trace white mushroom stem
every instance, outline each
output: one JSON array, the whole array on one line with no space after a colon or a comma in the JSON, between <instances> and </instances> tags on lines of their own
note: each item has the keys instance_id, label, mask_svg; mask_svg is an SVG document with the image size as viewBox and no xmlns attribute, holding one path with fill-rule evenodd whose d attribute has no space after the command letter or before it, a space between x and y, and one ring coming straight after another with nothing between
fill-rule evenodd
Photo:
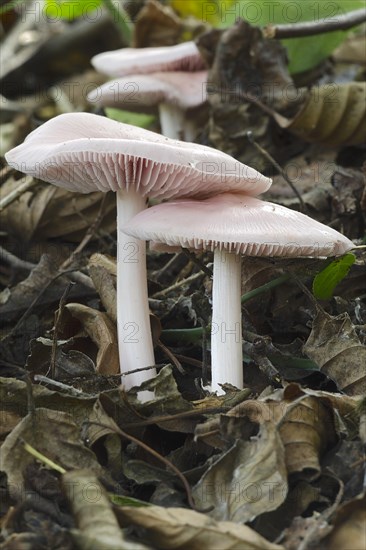
<instances>
[{"instance_id":1,"label":"white mushroom stem","mask_svg":"<svg viewBox=\"0 0 366 550\"><path fill-rule=\"evenodd\" d=\"M216 249L214 253L213 283L212 296L213 305L212 320L211 345L212 392L224 393L219 384L229 383L241 389L243 385L242 329L241 312L241 259L240 255L222 250Z\"/></svg>"},{"instance_id":2,"label":"white mushroom stem","mask_svg":"<svg viewBox=\"0 0 366 550\"><path fill-rule=\"evenodd\" d=\"M161 133L166 137L174 139L182 140L184 132L185 116L185 112L179 107L177 105L165 103L164 102L159 104L159 116L161 129Z\"/></svg>"},{"instance_id":3,"label":"white mushroom stem","mask_svg":"<svg viewBox=\"0 0 366 550\"><path fill-rule=\"evenodd\" d=\"M195 139L198 133L196 124L194 120L185 119L184 124L184 140L187 142L194 142Z\"/></svg>"},{"instance_id":4,"label":"white mushroom stem","mask_svg":"<svg viewBox=\"0 0 366 550\"><path fill-rule=\"evenodd\" d=\"M121 227L139 212L146 208L146 199L134 191L117 191L117 240L118 244L117 259L117 319L120 368L122 373L151 366L155 364L149 316L146 264L146 243L123 233ZM141 383L146 380L150 379L156 375L156 369L150 369L124 376L122 382L126 390ZM152 397L152 392L139 392L139 398L143 401Z\"/></svg>"}]
</instances>

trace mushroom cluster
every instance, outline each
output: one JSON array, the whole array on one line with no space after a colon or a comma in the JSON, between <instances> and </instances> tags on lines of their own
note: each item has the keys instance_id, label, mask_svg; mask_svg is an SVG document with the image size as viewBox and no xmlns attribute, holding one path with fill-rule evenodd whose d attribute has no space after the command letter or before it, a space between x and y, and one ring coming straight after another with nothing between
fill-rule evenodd
<instances>
[{"instance_id":1,"label":"mushroom cluster","mask_svg":"<svg viewBox=\"0 0 366 550\"><path fill-rule=\"evenodd\" d=\"M223 191L256 195L266 191L271 184L271 180L226 154L206 146L172 140L152 132L87 113L71 113L57 116L29 134L24 142L6 154L6 161L16 169L72 191L87 193L94 191L115 191L117 202L117 316L120 363L122 374L137 369L143 369L124 377L123 383L127 389L140 384L154 375L154 370L145 370L155 364L150 327L146 277L145 241L127 235L122 229L136 215L145 209L147 197L164 199L185 198L203 199L219 194ZM150 395L140 395L141 400Z\"/></svg>"},{"instance_id":2,"label":"mushroom cluster","mask_svg":"<svg viewBox=\"0 0 366 550\"><path fill-rule=\"evenodd\" d=\"M158 109L162 134L173 139L185 139L185 141L193 141L197 130L195 123L198 108L202 106L207 100L206 82L208 74L203 60L194 42L187 42L176 46L149 48L128 48L99 54L92 59L92 63L97 70L110 76L120 77L110 81L96 88L88 94L87 100L94 105L120 108L128 111L149 112L154 109Z\"/></svg>"},{"instance_id":3,"label":"mushroom cluster","mask_svg":"<svg viewBox=\"0 0 366 550\"><path fill-rule=\"evenodd\" d=\"M28 135L25 142L6 153L6 161L16 169L72 191L87 193L97 191L116 191L117 210L117 308L118 340L121 372L138 371L124 376L123 382L126 389L136 386L155 375L154 369L145 370L155 364L150 327L146 275L145 240L171 247L184 247L196 250L210 250L214 252L212 337L212 390L222 392L221 384L228 383L241 388L243 383L241 308L241 256L300 257L323 257L340 255L353 248L353 243L338 232L300 213L254 198L270 188L271 180L226 154L206 146L173 140L152 132L87 113L70 113L55 117ZM169 200L146 210L147 197ZM149 392L141 392L140 399L145 400L152 396Z\"/></svg>"}]
</instances>

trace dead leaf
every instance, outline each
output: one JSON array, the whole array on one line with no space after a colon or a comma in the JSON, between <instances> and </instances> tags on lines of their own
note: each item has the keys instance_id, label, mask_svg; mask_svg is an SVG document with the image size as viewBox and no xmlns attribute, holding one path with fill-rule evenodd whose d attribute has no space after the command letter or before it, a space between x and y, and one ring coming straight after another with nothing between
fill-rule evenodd
<instances>
[{"instance_id":1,"label":"dead leaf","mask_svg":"<svg viewBox=\"0 0 366 550\"><path fill-rule=\"evenodd\" d=\"M359 170L349 168L345 168L338 166L335 171L332 178L332 191L331 196L332 218L339 218L342 228L342 232L350 238L362 238L364 233L364 229L366 222L366 210L362 204L362 198L366 192L366 173Z\"/></svg>"},{"instance_id":2,"label":"dead leaf","mask_svg":"<svg viewBox=\"0 0 366 550\"><path fill-rule=\"evenodd\" d=\"M309 543L311 538L315 544L315 548L319 548L318 543L329 532L331 528L325 521L321 521L318 514L313 514L313 516L304 518L302 517L295 517L290 527L284 530L282 537L281 537L286 550L299 550L306 540L306 545L309 550L313 547Z\"/></svg>"},{"instance_id":3,"label":"dead leaf","mask_svg":"<svg viewBox=\"0 0 366 550\"><path fill-rule=\"evenodd\" d=\"M90 260L89 265L89 272L95 287L100 297L102 303L107 312L107 313L111 320L115 323L117 322L116 287L116 276L114 276L102 265L98 265Z\"/></svg>"},{"instance_id":4,"label":"dead leaf","mask_svg":"<svg viewBox=\"0 0 366 550\"><path fill-rule=\"evenodd\" d=\"M112 506L106 492L93 471L81 469L77 469L63 475L62 484L76 521L78 529L72 530L72 534L78 547L92 549L103 548L103 550L149 550L146 546L126 541L120 528L117 519L113 512Z\"/></svg>"},{"instance_id":5,"label":"dead leaf","mask_svg":"<svg viewBox=\"0 0 366 550\"><path fill-rule=\"evenodd\" d=\"M21 312L27 309L34 299L40 297L39 303L49 300L51 295L57 300L61 297L65 285L58 279L55 285L40 296L44 289L55 276L58 272L58 268L54 259L48 255L42 255L38 265L32 270L27 278L19 283L9 291L9 289L6 289L0 293L0 312L3 322L10 322L15 318L19 318ZM62 291L60 287L61 282Z\"/></svg>"},{"instance_id":6,"label":"dead leaf","mask_svg":"<svg viewBox=\"0 0 366 550\"><path fill-rule=\"evenodd\" d=\"M176 14L170 6L165 6L154 0L147 0L142 8L139 12L135 22L134 34L132 46L138 48L146 47L167 46L175 45L179 42L183 27L182 20Z\"/></svg>"},{"instance_id":7,"label":"dead leaf","mask_svg":"<svg viewBox=\"0 0 366 550\"><path fill-rule=\"evenodd\" d=\"M40 181L36 187L23 193L17 200L0 212L0 224L13 234L20 237L24 241L61 237L70 242L78 242L97 216L101 202L106 195L102 193L97 193L84 194L71 192ZM105 199L104 208L104 216L99 229L108 233L114 232L116 225L116 216L115 197L113 193L108 193ZM6 196L19 186L19 180L10 177L1 187L2 197Z\"/></svg>"},{"instance_id":8,"label":"dead leaf","mask_svg":"<svg viewBox=\"0 0 366 550\"><path fill-rule=\"evenodd\" d=\"M18 414L16 412L0 409L0 436L2 440L5 435L11 432L14 427L20 422L22 417Z\"/></svg>"},{"instance_id":9,"label":"dead leaf","mask_svg":"<svg viewBox=\"0 0 366 550\"><path fill-rule=\"evenodd\" d=\"M260 433L249 441L237 440L234 445L211 465L193 490L193 495L196 503L200 508L214 507L213 511L208 513L216 520L227 520L245 523L252 520L257 516L265 512L275 509L284 502L287 494L287 475L284 458L284 448L276 427L272 422L264 422L260 427Z\"/></svg>"},{"instance_id":10,"label":"dead leaf","mask_svg":"<svg viewBox=\"0 0 366 550\"><path fill-rule=\"evenodd\" d=\"M319 365L321 371L330 378L335 381L339 389L350 395L354 395L361 394L366 392L366 375L365 371L366 357L366 346L362 345L355 331L355 329L347 313L343 313L335 317L318 308L317 314L314 320L311 333L307 341L304 346L304 353Z\"/></svg>"},{"instance_id":11,"label":"dead leaf","mask_svg":"<svg viewBox=\"0 0 366 550\"><path fill-rule=\"evenodd\" d=\"M332 403L324 396L319 396L315 393L310 395L296 384L290 384L283 390L277 391L269 396L255 400L247 400L234 407L224 415L209 424L209 431L216 433L216 439L220 432L223 440L250 436L253 429L252 425L245 424L245 418L252 423L261 425L271 422L275 424L284 447L286 468L289 475L297 474L304 479L311 480L317 478L321 471L320 460L326 450L334 446L338 439L335 427L335 419L332 409ZM353 401L351 407L344 405L347 414L357 406L357 401ZM196 429L196 434L205 432L200 424Z\"/></svg>"},{"instance_id":12,"label":"dead leaf","mask_svg":"<svg viewBox=\"0 0 366 550\"><path fill-rule=\"evenodd\" d=\"M366 65L366 37L364 33L357 35L353 34L347 37L337 49L332 53L332 57L336 62L341 63L357 63L361 64Z\"/></svg>"},{"instance_id":13,"label":"dead leaf","mask_svg":"<svg viewBox=\"0 0 366 550\"><path fill-rule=\"evenodd\" d=\"M116 327L109 318L107 314L81 304L75 303L68 303L65 307L72 317L77 319L81 324L85 331L98 348L96 363L96 370L99 374L108 375L118 374L120 371L119 367L118 346Z\"/></svg>"},{"instance_id":14,"label":"dead leaf","mask_svg":"<svg viewBox=\"0 0 366 550\"><path fill-rule=\"evenodd\" d=\"M316 478L321 470L319 461L325 450L334 444L337 440L334 427L334 422L328 409L317 397L304 396L289 400L273 401L269 398L265 400L247 401L240 406L240 414L246 413L252 422L266 422L271 420L276 423L285 451L285 461L288 474L301 474L302 478L311 479ZM228 415L238 413L232 412Z\"/></svg>"},{"instance_id":15,"label":"dead leaf","mask_svg":"<svg viewBox=\"0 0 366 550\"><path fill-rule=\"evenodd\" d=\"M245 525L224 521L216 521L206 515L184 508L164 508L156 506L140 507L131 507L125 506L116 508L116 515L123 526L135 525L145 534L147 541L162 550L196 550L209 549L232 550L283 550L283 547L269 542Z\"/></svg>"},{"instance_id":16,"label":"dead leaf","mask_svg":"<svg viewBox=\"0 0 366 550\"><path fill-rule=\"evenodd\" d=\"M281 115L275 115L276 120L280 126L307 141L314 143L321 143L328 146L334 147L348 145L355 145L363 143L366 135L366 82L352 82L339 84L331 83L311 88L304 104L293 119L287 119Z\"/></svg>"},{"instance_id":17,"label":"dead leaf","mask_svg":"<svg viewBox=\"0 0 366 550\"><path fill-rule=\"evenodd\" d=\"M191 402L183 398L178 389L177 384L172 373L172 365L165 365L159 372L157 376L143 383L137 389L133 388L128 392L129 400L135 406L142 404L135 400L138 391L148 390L154 392L154 399L142 405L141 409L146 416L151 415L151 418L173 414L186 411L193 411L194 407ZM168 431L179 431L192 433L194 421L190 418L182 418L163 421L161 426L157 418L157 425Z\"/></svg>"},{"instance_id":18,"label":"dead leaf","mask_svg":"<svg viewBox=\"0 0 366 550\"><path fill-rule=\"evenodd\" d=\"M75 424L72 416L66 413L38 407L33 413L27 415L12 431L6 438L0 449L2 468L7 474L10 497L18 500L24 497L23 473L27 465L34 462L34 457L24 450L22 441L26 442L48 458L67 470L83 467L92 469L97 475L101 475L103 471L94 454L84 446L80 438L80 427Z\"/></svg>"},{"instance_id":19,"label":"dead leaf","mask_svg":"<svg viewBox=\"0 0 366 550\"><path fill-rule=\"evenodd\" d=\"M327 538L322 541L323 548L326 550L343 550L347 548L361 550L366 547L366 532L365 528L366 522L366 497L361 495L357 498L344 504L336 512L334 522L334 528Z\"/></svg>"},{"instance_id":20,"label":"dead leaf","mask_svg":"<svg viewBox=\"0 0 366 550\"><path fill-rule=\"evenodd\" d=\"M259 28L252 26L244 20L239 20L232 26L225 30L215 29L198 38L198 45L202 54L210 68L207 83L208 101L210 105L210 114L206 132L209 144L260 171L268 169L268 162L249 142L247 135L249 128L257 142L280 162L284 159L284 149L288 158L290 148L296 147L296 140L286 143L281 138L282 132L275 126L266 112L253 101L248 100L248 96L255 99L269 108L280 111L284 106L287 88L294 86L288 73L286 51L279 41L264 39Z\"/></svg>"}]
</instances>

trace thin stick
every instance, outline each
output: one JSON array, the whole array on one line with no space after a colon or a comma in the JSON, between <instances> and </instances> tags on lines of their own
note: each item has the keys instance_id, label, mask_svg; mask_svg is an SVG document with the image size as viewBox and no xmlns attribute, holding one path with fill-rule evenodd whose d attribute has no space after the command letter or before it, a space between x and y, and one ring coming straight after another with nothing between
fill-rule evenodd
<instances>
[{"instance_id":1,"label":"thin stick","mask_svg":"<svg viewBox=\"0 0 366 550\"><path fill-rule=\"evenodd\" d=\"M40 183L31 176L26 176L25 181L7 195L2 199L0 201L0 212L2 212L5 208L11 204L16 200L25 192L29 190Z\"/></svg>"},{"instance_id":2,"label":"thin stick","mask_svg":"<svg viewBox=\"0 0 366 550\"><path fill-rule=\"evenodd\" d=\"M55 324L53 338L51 357L50 366L51 374L52 378L55 378L56 362L57 345L59 324L62 314L64 310L67 298L70 292L71 288L74 283L70 282L65 289L59 303L59 307L56 314Z\"/></svg>"},{"instance_id":3,"label":"thin stick","mask_svg":"<svg viewBox=\"0 0 366 550\"><path fill-rule=\"evenodd\" d=\"M177 289L186 284L194 281L198 279L204 275L203 271L190 276L187 278L175 283L169 287L168 287L163 290L156 293L152 296L154 299L159 298L165 297L168 293Z\"/></svg>"},{"instance_id":4,"label":"thin stick","mask_svg":"<svg viewBox=\"0 0 366 550\"><path fill-rule=\"evenodd\" d=\"M188 249L182 247L182 252L183 250L184 254L188 256L190 260L192 260L200 269L202 271L209 277L212 278L213 274L213 270L208 268L196 254Z\"/></svg>"},{"instance_id":5,"label":"thin stick","mask_svg":"<svg viewBox=\"0 0 366 550\"><path fill-rule=\"evenodd\" d=\"M124 431L116 425L112 427L120 436L134 443L163 463L170 469L175 473L182 483L186 492L187 499L188 503L192 509L198 512L207 512L213 508L202 510L197 509L192 496L191 488L186 478L175 465L163 456L140 440L131 435ZM89 424L96 425L103 428L107 428L104 424L96 422L89 422ZM108 427L110 430L110 425Z\"/></svg>"},{"instance_id":6,"label":"thin stick","mask_svg":"<svg viewBox=\"0 0 366 550\"><path fill-rule=\"evenodd\" d=\"M178 359L175 356L160 340L157 341L157 346L163 351L173 364L182 375L186 375L186 373Z\"/></svg>"},{"instance_id":7,"label":"thin stick","mask_svg":"<svg viewBox=\"0 0 366 550\"><path fill-rule=\"evenodd\" d=\"M282 168L272 156L256 142L253 136L252 132L248 131L247 134L247 138L252 145L275 167L284 179L289 185L298 199L300 204L300 211L304 213L308 210L299 192L292 181L287 175Z\"/></svg>"},{"instance_id":8,"label":"thin stick","mask_svg":"<svg viewBox=\"0 0 366 550\"><path fill-rule=\"evenodd\" d=\"M336 18L305 22L287 25L268 25L262 29L263 38L273 38L280 39L302 37L311 36L319 34L331 32L339 30L347 30L366 21L366 12L364 8L361 9L342 14L337 14Z\"/></svg>"},{"instance_id":9,"label":"thin stick","mask_svg":"<svg viewBox=\"0 0 366 550\"><path fill-rule=\"evenodd\" d=\"M26 271L30 271L36 267L36 264L26 261L20 259L16 256L1 246L0 247L0 256L3 261L11 266L12 268L17 269L21 269Z\"/></svg>"}]
</instances>

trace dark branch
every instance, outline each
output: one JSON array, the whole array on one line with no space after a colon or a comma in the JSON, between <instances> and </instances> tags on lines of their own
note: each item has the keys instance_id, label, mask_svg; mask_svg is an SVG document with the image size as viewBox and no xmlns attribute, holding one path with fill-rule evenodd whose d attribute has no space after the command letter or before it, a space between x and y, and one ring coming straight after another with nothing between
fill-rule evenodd
<instances>
[{"instance_id":1,"label":"dark branch","mask_svg":"<svg viewBox=\"0 0 366 550\"><path fill-rule=\"evenodd\" d=\"M284 25L268 25L262 29L263 36L266 38L275 38L279 39L309 36L340 30L346 30L358 25L366 21L366 10L364 9L357 10L342 14L337 17L337 19L325 19L318 21L303 22L294 24Z\"/></svg>"}]
</instances>

